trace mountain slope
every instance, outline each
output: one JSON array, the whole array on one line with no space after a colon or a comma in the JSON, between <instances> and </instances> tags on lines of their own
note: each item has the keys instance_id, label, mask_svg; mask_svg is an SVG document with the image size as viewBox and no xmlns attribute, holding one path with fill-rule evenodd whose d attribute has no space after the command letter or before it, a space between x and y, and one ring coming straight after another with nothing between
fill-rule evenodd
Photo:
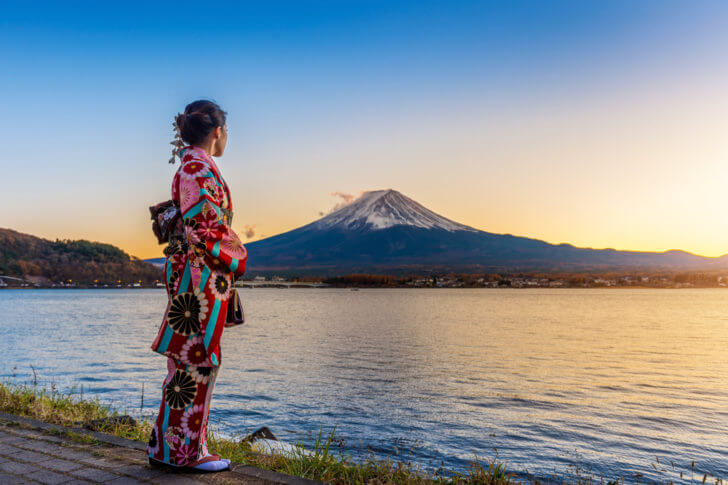
<instances>
[{"instance_id":1,"label":"mountain slope","mask_svg":"<svg viewBox=\"0 0 728 485\"><path fill-rule=\"evenodd\" d=\"M661 253L579 248L566 244L555 245L539 240L505 234L496 234L478 230L442 217L395 190L380 190L365 193L357 200L318 220L289 232L246 244L249 254L248 267L250 271L273 271L293 273L322 273L331 274L356 271L377 272L448 270L460 271L511 270L572 270L644 268L687 269L728 267L728 257L707 258L676 250Z\"/></svg>"},{"instance_id":2,"label":"mountain slope","mask_svg":"<svg viewBox=\"0 0 728 485\"><path fill-rule=\"evenodd\" d=\"M162 278L162 274L158 267L131 257L120 249L112 245L82 240L60 240L52 241L8 229L0 228L0 275L19 277L39 277L44 280L55 282L71 280L78 283L92 283L95 279L102 283L114 283L118 280L125 282L136 282L141 280L146 284Z\"/></svg>"}]
</instances>

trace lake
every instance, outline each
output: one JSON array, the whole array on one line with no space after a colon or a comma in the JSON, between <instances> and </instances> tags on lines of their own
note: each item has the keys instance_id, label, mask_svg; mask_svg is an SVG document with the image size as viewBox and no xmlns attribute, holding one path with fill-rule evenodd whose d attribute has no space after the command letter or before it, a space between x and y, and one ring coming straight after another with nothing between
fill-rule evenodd
<instances>
[{"instance_id":1,"label":"lake","mask_svg":"<svg viewBox=\"0 0 728 485\"><path fill-rule=\"evenodd\" d=\"M575 468L597 476L629 478L640 472L646 479L679 481L680 470L689 481L691 460L695 460L697 482L705 472L728 478L728 291L717 289L381 289L239 289L246 311L247 324L226 330L223 340L222 366L213 397L211 426L228 435L244 434L266 424L278 437L310 445L319 429L335 432L352 456L379 456L413 461L424 466L464 470L473 457L499 457L512 470L543 476L572 474ZM5 360L0 375L16 382L30 382L34 368L40 382L78 391L127 407L130 413L155 414L161 399L161 385L166 373L165 358L149 350L167 302L164 290L1 290L0 295L0 343Z\"/></svg>"}]
</instances>

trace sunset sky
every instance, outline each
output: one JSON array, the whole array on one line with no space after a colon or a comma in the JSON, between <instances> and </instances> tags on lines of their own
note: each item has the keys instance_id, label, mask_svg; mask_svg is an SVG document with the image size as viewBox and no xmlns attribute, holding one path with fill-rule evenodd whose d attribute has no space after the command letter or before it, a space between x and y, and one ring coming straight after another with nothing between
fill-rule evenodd
<instances>
[{"instance_id":1,"label":"sunset sky","mask_svg":"<svg viewBox=\"0 0 728 485\"><path fill-rule=\"evenodd\" d=\"M2 181L0 226L48 238L82 238L115 244L143 259L162 255L151 232L148 206L168 198L174 166L168 164L173 116L196 98L214 98L228 113L229 144L219 164L235 198L235 228L249 242L312 222L340 201L333 192L351 193L393 187L441 215L486 231L513 234L588 247L659 251L677 248L708 256L728 254L728 2L617 1L400 2L390 1L211 3L56 2L52 3L4 2L0 23L0 124Z\"/></svg>"}]
</instances>

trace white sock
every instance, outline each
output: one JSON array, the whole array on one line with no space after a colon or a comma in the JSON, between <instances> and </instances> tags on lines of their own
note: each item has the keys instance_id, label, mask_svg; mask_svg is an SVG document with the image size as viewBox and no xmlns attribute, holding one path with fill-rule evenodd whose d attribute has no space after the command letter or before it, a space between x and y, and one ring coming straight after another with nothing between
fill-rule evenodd
<instances>
[{"instance_id":1,"label":"white sock","mask_svg":"<svg viewBox=\"0 0 728 485\"><path fill-rule=\"evenodd\" d=\"M210 461L194 466L195 469L199 469L205 471L221 471L229 468L230 461L225 459L214 461Z\"/></svg>"}]
</instances>

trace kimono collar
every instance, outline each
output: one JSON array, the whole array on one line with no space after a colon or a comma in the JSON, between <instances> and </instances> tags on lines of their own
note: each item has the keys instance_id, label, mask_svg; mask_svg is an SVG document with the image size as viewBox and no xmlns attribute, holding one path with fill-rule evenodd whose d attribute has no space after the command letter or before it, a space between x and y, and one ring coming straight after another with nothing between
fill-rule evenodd
<instances>
[{"instance_id":1,"label":"kimono collar","mask_svg":"<svg viewBox=\"0 0 728 485\"><path fill-rule=\"evenodd\" d=\"M184 158L188 157L191 159L203 160L205 161L214 163L211 156L203 149L198 147L189 145L185 147L180 150L180 158L183 162L188 161Z\"/></svg>"},{"instance_id":2,"label":"kimono collar","mask_svg":"<svg viewBox=\"0 0 728 485\"><path fill-rule=\"evenodd\" d=\"M204 149L194 146L189 145L185 147L180 150L180 158L183 164L192 159L197 160L203 161L209 164L212 168L216 175L221 178L220 170L219 169L211 155L208 154Z\"/></svg>"}]
</instances>

